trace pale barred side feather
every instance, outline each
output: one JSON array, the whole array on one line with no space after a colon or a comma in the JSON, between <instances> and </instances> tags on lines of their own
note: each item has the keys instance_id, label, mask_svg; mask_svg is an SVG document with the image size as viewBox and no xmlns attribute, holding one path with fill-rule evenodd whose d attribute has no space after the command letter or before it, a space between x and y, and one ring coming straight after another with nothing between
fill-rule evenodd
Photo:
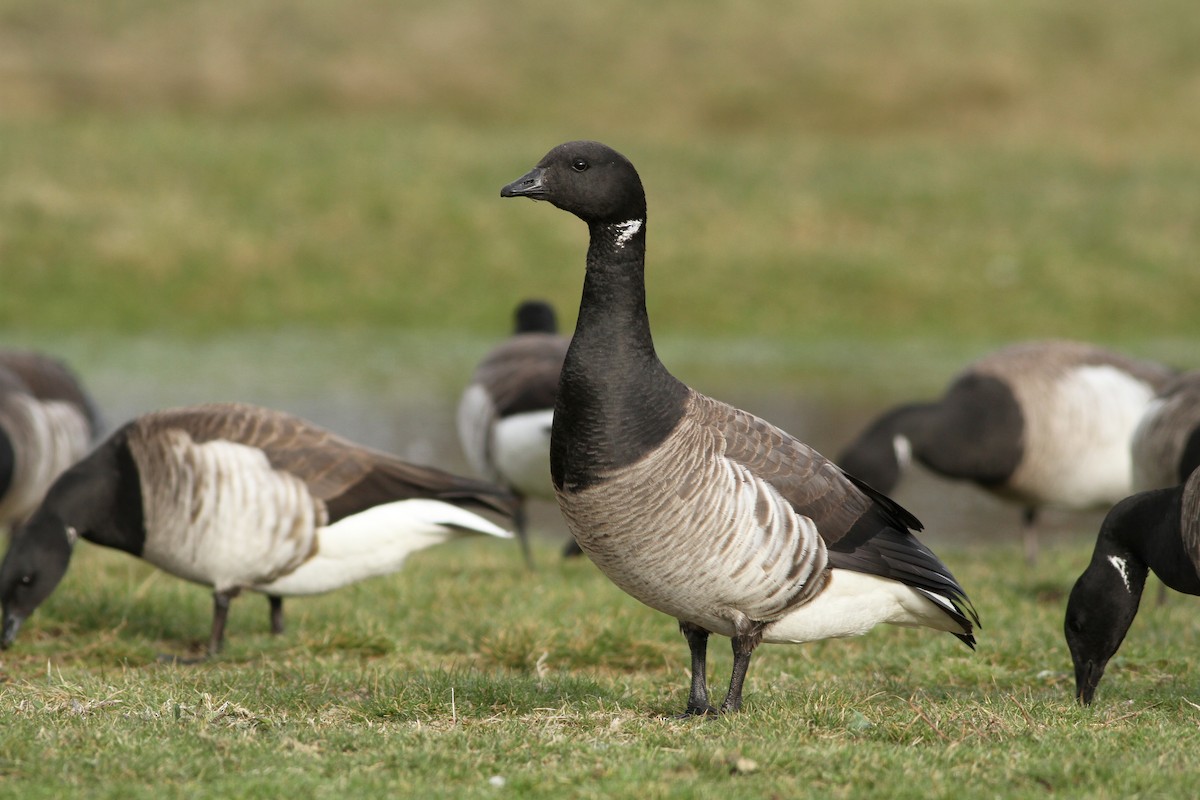
<instances>
[{"instance_id":1,"label":"pale barred side feather","mask_svg":"<svg viewBox=\"0 0 1200 800\"><path fill-rule=\"evenodd\" d=\"M128 442L140 474L147 535L142 558L175 575L222 590L266 583L293 570L311 556L316 546L316 529L326 521L323 505L310 495L302 479L273 468L259 449L218 439L197 445L185 431L177 429L159 430L150 435L136 423L130 428Z\"/></svg>"},{"instance_id":2,"label":"pale barred side feather","mask_svg":"<svg viewBox=\"0 0 1200 800\"><path fill-rule=\"evenodd\" d=\"M1179 484L1178 467L1188 438L1200 425L1200 372L1191 372L1178 378L1150 403L1133 436L1132 454L1134 482L1133 489L1139 491L1174 486Z\"/></svg>"},{"instance_id":3,"label":"pale barred side feather","mask_svg":"<svg viewBox=\"0 0 1200 800\"><path fill-rule=\"evenodd\" d=\"M1195 569L1200 573L1200 468L1196 468L1185 484L1183 493L1180 526L1184 549L1190 558Z\"/></svg>"},{"instance_id":4,"label":"pale barred side feather","mask_svg":"<svg viewBox=\"0 0 1200 800\"><path fill-rule=\"evenodd\" d=\"M667 614L725 636L749 632L755 624L780 617L789 607L806 601L823 587L827 562L826 548L812 521L793 512L791 505L769 484L724 455L725 443L719 432L687 416L665 442L640 461L583 490L559 493L560 508L582 549L615 584L640 601Z\"/></svg>"},{"instance_id":5,"label":"pale barred side feather","mask_svg":"<svg viewBox=\"0 0 1200 800\"><path fill-rule=\"evenodd\" d=\"M88 452L92 436L90 424L84 410L67 401L44 401L23 393L8 393L0 403L0 425L13 443L15 466L13 482L0 504L0 525L23 519L34 511L55 479Z\"/></svg>"},{"instance_id":6,"label":"pale barred side feather","mask_svg":"<svg viewBox=\"0 0 1200 800\"><path fill-rule=\"evenodd\" d=\"M457 428L462 449L468 463L477 475L493 480L498 480L498 476L490 463L490 441L491 431L496 419L495 407L486 388L479 384L471 384L463 393L457 411Z\"/></svg>"}]
</instances>

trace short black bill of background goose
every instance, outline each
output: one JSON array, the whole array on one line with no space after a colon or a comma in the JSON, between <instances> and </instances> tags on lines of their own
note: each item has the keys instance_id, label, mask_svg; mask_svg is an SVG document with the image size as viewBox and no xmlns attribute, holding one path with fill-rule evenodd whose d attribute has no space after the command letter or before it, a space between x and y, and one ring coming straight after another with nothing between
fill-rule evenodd
<instances>
[{"instance_id":1,"label":"short black bill of background goose","mask_svg":"<svg viewBox=\"0 0 1200 800\"><path fill-rule=\"evenodd\" d=\"M487 353L475 370L461 397L457 414L457 428L464 455L476 473L511 490L519 499L514 524L527 565L533 566L527 535L526 498L554 499L549 462L550 433L559 377L570 339L559 334L555 310L545 301L527 300L516 307L513 335Z\"/></svg>"},{"instance_id":2,"label":"short black bill of background goose","mask_svg":"<svg viewBox=\"0 0 1200 800\"><path fill-rule=\"evenodd\" d=\"M968 481L1023 507L1026 556L1032 562L1036 557L1037 543L1034 525L1037 511L1045 506L1076 510L1107 508L1133 491L1129 440L1152 399L1176 374L1161 364L1132 358L1090 344L1068 341L1041 341L1015 344L981 357L958 375L938 401L897 406L878 417L839 455L838 462L848 471L884 493L893 491L904 469L913 459L943 477Z\"/></svg>"},{"instance_id":3,"label":"short black bill of background goose","mask_svg":"<svg viewBox=\"0 0 1200 800\"><path fill-rule=\"evenodd\" d=\"M56 477L86 454L99 433L100 423L94 404L75 375L60 361L35 352L15 350L0 350L0 530L6 530L28 517L39 504Z\"/></svg>"},{"instance_id":4,"label":"short black bill of background goose","mask_svg":"<svg viewBox=\"0 0 1200 800\"><path fill-rule=\"evenodd\" d=\"M693 675L685 714L718 713L708 700L706 673L707 641L711 632L731 637L735 663L721 712L738 710L751 654L760 642L798 642L862 634L880 622L946 630L973 647L974 608L947 568L910 533L920 523L899 505L850 477L806 445L759 418L695 392L673 377L655 354L645 302L646 201L639 176L629 160L598 142L569 142L551 150L532 171L500 190L502 196L545 200L580 217L589 226L590 240L578 323L563 367L553 424L550 466L560 507L579 546L616 585L645 604L677 618L691 651Z\"/></svg>"},{"instance_id":5,"label":"short black bill of background goose","mask_svg":"<svg viewBox=\"0 0 1200 800\"><path fill-rule=\"evenodd\" d=\"M214 617L208 651L220 650L230 600L245 588L272 597L272 631L281 629L281 596L323 593L362 579L394 572L413 552L470 533L508 538L510 534L488 520L459 506L472 506L511 515L515 504L509 492L487 483L404 462L392 456L345 440L300 418L279 411L241 404L214 404L149 413L125 424L54 483L41 506L18 531L0 569L0 601L3 607L3 647L10 645L23 621L49 596L65 574L75 542L80 538L138 556L170 574L214 588Z\"/></svg>"},{"instance_id":6,"label":"short black bill of background goose","mask_svg":"<svg viewBox=\"0 0 1200 800\"><path fill-rule=\"evenodd\" d=\"M1132 453L1134 491L1175 486L1183 482L1200 464L1200 371L1193 371L1179 376L1170 382L1149 405L1133 436Z\"/></svg>"},{"instance_id":7,"label":"short black bill of background goose","mask_svg":"<svg viewBox=\"0 0 1200 800\"><path fill-rule=\"evenodd\" d=\"M1068 599L1064 630L1075 670L1077 700L1090 705L1108 662L1119 648L1137 612L1148 570L1152 570L1165 585L1184 594L1200 595L1200 470L1195 470L1183 485L1137 493L1114 506L1101 525L1091 562L1075 584Z\"/></svg>"}]
</instances>

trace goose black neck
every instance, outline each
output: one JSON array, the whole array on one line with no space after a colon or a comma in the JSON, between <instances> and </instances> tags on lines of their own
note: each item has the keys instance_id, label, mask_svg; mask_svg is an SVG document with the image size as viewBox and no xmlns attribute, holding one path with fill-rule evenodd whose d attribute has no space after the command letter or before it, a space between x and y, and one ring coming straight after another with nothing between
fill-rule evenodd
<instances>
[{"instance_id":1,"label":"goose black neck","mask_svg":"<svg viewBox=\"0 0 1200 800\"><path fill-rule=\"evenodd\" d=\"M644 268L645 246L645 219L612 224L592 223L585 280L577 324L562 371L554 418L551 451L552 474L557 487L577 490L602 481L608 472L638 460L663 441L680 421L689 391L661 364L654 347L645 300Z\"/></svg>"},{"instance_id":2,"label":"goose black neck","mask_svg":"<svg viewBox=\"0 0 1200 800\"><path fill-rule=\"evenodd\" d=\"M1101 534L1101 541L1107 536L1109 549L1128 552L1154 572L1168 587L1185 594L1200 595L1200 578L1191 555L1186 551L1180 526L1185 523L1182 519L1182 486L1144 492L1125 499L1111 511ZM1115 524L1109 524L1111 518Z\"/></svg>"}]
</instances>

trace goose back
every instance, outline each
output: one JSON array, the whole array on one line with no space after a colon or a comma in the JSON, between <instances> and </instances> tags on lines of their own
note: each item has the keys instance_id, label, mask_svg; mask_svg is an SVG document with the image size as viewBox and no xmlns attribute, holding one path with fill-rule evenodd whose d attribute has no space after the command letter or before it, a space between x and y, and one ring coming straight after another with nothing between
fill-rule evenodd
<instances>
[{"instance_id":1,"label":"goose back","mask_svg":"<svg viewBox=\"0 0 1200 800\"><path fill-rule=\"evenodd\" d=\"M1184 482L1200 463L1200 371L1193 371L1179 376L1168 384L1149 405L1133 436L1132 453L1134 488L1138 490L1167 487Z\"/></svg>"}]
</instances>

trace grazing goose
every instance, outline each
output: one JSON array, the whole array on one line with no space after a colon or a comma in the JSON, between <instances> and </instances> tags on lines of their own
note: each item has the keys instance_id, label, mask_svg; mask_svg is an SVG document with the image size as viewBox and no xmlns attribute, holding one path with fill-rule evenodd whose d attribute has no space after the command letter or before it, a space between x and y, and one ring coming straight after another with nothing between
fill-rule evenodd
<instances>
[{"instance_id":1,"label":"grazing goose","mask_svg":"<svg viewBox=\"0 0 1200 800\"><path fill-rule=\"evenodd\" d=\"M914 459L944 477L971 481L1004 499L1022 504L1026 558L1035 561L1038 543L1033 525L1039 508L1049 506L1078 510L1107 507L1133 492L1129 439L1152 398L1173 376L1173 371L1155 363L1133 359L1089 344L1066 341L1047 341L1016 344L982 357L957 375L939 401L896 406L876 419L838 458L842 467L882 492L892 492L903 468Z\"/></svg>"},{"instance_id":2,"label":"grazing goose","mask_svg":"<svg viewBox=\"0 0 1200 800\"><path fill-rule=\"evenodd\" d=\"M457 426L461 445L469 463L477 473L511 490L518 500L514 524L527 565L533 566L526 530L525 498L531 497L553 500L549 463L550 432L559 375L570 339L558 334L555 310L546 302L530 300L521 303L516 310L514 335L487 353L476 369L461 398L457 415Z\"/></svg>"},{"instance_id":3,"label":"grazing goose","mask_svg":"<svg viewBox=\"0 0 1200 800\"><path fill-rule=\"evenodd\" d=\"M1116 653L1137 612L1148 570L1152 570L1164 584L1184 594L1200 595L1200 470L1193 471L1185 483L1172 488L1151 490L1132 495L1112 508L1101 526L1091 562L1075 584L1069 596L1064 629L1075 670L1077 700L1090 705L1109 659Z\"/></svg>"},{"instance_id":4,"label":"grazing goose","mask_svg":"<svg viewBox=\"0 0 1200 800\"><path fill-rule=\"evenodd\" d=\"M221 650L229 603L243 588L265 593L271 600L272 631L282 631L282 596L323 593L362 579L394 572L411 553L471 532L509 538L507 531L458 506L470 504L511 515L513 498L501 488L406 462L342 439L300 418L269 409L239 404L212 404L144 414L123 426L54 483L41 506L19 529L0 569L0 601L3 607L2 647L12 642L23 620L47 598L62 578L78 538L130 553L178 577L213 587L214 611L209 653Z\"/></svg>"},{"instance_id":5,"label":"grazing goose","mask_svg":"<svg viewBox=\"0 0 1200 800\"><path fill-rule=\"evenodd\" d=\"M99 429L99 419L92 402L74 375L59 361L34 352L3 350L0 354L0 529L8 529L22 521L35 510L53 481L59 474L86 454Z\"/></svg>"},{"instance_id":6,"label":"grazing goose","mask_svg":"<svg viewBox=\"0 0 1200 800\"><path fill-rule=\"evenodd\" d=\"M590 238L579 318L563 368L553 422L550 468L560 507L579 546L617 586L649 606L677 618L691 652L692 680L685 715L705 715L738 710L751 654L760 642L792 643L863 634L879 622L949 631L973 648L973 606L946 567L910 533L920 522L897 504L848 475L806 445L759 418L691 390L668 372L654 349L645 302L646 201L640 178L627 158L598 142L571 142L552 149L531 172L501 189L501 196L545 200L587 222ZM709 703L706 675L707 640L712 632L732 638L734 660L729 689L719 711Z\"/></svg>"},{"instance_id":7,"label":"grazing goose","mask_svg":"<svg viewBox=\"0 0 1200 800\"><path fill-rule=\"evenodd\" d=\"M1169 383L1151 403L1135 431L1132 444L1133 486L1136 491L1174 486L1184 482L1200 463L1200 370L1181 375Z\"/></svg>"}]
</instances>

